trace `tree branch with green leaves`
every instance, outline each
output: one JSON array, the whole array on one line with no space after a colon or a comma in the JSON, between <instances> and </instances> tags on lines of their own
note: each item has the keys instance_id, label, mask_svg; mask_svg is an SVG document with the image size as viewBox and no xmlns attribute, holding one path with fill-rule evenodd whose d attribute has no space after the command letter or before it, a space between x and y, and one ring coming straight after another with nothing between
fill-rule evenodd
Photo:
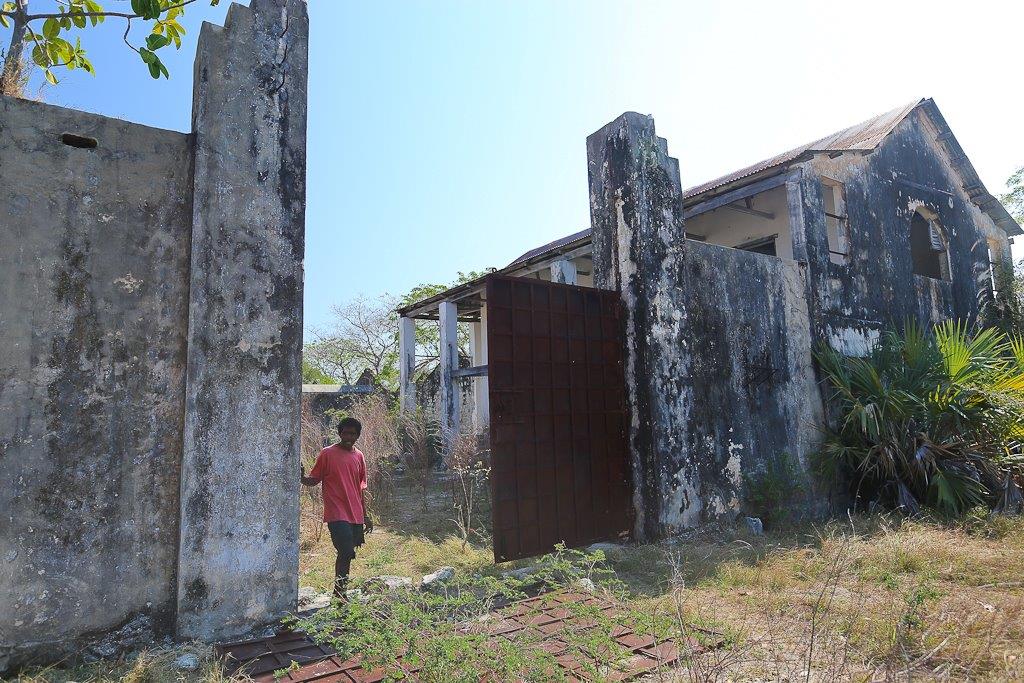
<instances>
[{"instance_id":1,"label":"tree branch with green leaves","mask_svg":"<svg viewBox=\"0 0 1024 683\"><path fill-rule=\"evenodd\" d=\"M71 70L80 69L95 76L95 71L81 43L81 36L72 34L98 25L108 18L125 20L124 42L139 56L153 78L169 77L169 72L158 54L159 50L173 44L176 49L180 49L185 29L180 21L187 6L200 0L130 0L131 12L109 10L97 0L56 0L56 11L33 13L29 9L30 0L4 0L0 6L0 25L12 29L0 82L0 93L20 96L25 79L26 50L30 50L31 61L41 70L46 81L53 85L59 83L56 72L62 69ZM134 19L150 23L150 30L144 45L135 46L127 39ZM219 0L209 0L211 6L219 5Z\"/></svg>"}]
</instances>

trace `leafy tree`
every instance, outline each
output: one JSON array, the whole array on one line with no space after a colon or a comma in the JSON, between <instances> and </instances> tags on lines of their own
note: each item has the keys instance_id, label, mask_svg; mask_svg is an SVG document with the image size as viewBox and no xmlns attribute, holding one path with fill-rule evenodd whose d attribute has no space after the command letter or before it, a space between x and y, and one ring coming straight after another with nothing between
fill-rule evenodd
<instances>
[{"instance_id":1,"label":"leafy tree","mask_svg":"<svg viewBox=\"0 0 1024 683\"><path fill-rule=\"evenodd\" d=\"M46 80L53 85L59 83L56 73L61 69L71 70L78 69L94 74L94 69L81 44L80 31L96 26L109 18L123 20L126 25L123 42L137 53L153 78L169 77L169 72L158 55L159 50L171 44L180 49L185 29L180 22L186 6L199 0L130 0L131 11L107 10L99 0L54 0L54 11L34 12L30 11L30 0L2 0L0 7L0 25L11 30L11 38L4 57L3 71L0 75L0 93L21 96L27 79L25 51L29 50L29 58L43 73ZM136 46L129 42L128 36L133 20L148 22L150 30L143 45ZM219 5L219 0L209 0L211 6Z\"/></svg>"},{"instance_id":2,"label":"leafy tree","mask_svg":"<svg viewBox=\"0 0 1024 683\"><path fill-rule=\"evenodd\" d=\"M334 378L310 364L306 359L302 359L302 381L306 384L339 384Z\"/></svg>"},{"instance_id":3,"label":"leafy tree","mask_svg":"<svg viewBox=\"0 0 1024 683\"><path fill-rule=\"evenodd\" d=\"M982 303L982 314L985 324L995 326L1007 333L1024 333L1024 260L1015 263L1009 262L999 265L994 273L994 283L996 296L984 296Z\"/></svg>"},{"instance_id":4,"label":"leafy tree","mask_svg":"<svg viewBox=\"0 0 1024 683\"><path fill-rule=\"evenodd\" d=\"M995 325L1007 332L1016 333L1024 333L1024 259L1015 263L1011 260L999 266L994 274L996 296L983 301L983 313L987 324ZM1018 222L1024 224L1024 166L1015 172L1007 181L1008 192L999 197L1001 201Z\"/></svg>"},{"instance_id":5,"label":"leafy tree","mask_svg":"<svg viewBox=\"0 0 1024 683\"><path fill-rule=\"evenodd\" d=\"M334 306L332 310L334 321L327 331L315 333L313 341L305 345L304 360L309 366L326 375L338 378L343 384L355 384L365 371L369 371L380 386L393 390L397 388L398 378L398 326L396 313L397 299L387 294L376 298L358 297L345 304Z\"/></svg>"},{"instance_id":6,"label":"leafy tree","mask_svg":"<svg viewBox=\"0 0 1024 683\"><path fill-rule=\"evenodd\" d=\"M1001 201L1018 223L1024 224L1024 167L1020 167L1007 181L1008 192L999 197Z\"/></svg>"}]
</instances>

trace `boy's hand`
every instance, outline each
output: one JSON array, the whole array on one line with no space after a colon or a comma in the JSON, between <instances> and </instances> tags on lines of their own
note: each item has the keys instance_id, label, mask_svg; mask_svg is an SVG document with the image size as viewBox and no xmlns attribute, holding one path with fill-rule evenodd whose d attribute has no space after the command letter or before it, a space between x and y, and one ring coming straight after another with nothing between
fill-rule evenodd
<instances>
[{"instance_id":1,"label":"boy's hand","mask_svg":"<svg viewBox=\"0 0 1024 683\"><path fill-rule=\"evenodd\" d=\"M364 534L372 533L374 528L372 519L368 515L364 515Z\"/></svg>"}]
</instances>

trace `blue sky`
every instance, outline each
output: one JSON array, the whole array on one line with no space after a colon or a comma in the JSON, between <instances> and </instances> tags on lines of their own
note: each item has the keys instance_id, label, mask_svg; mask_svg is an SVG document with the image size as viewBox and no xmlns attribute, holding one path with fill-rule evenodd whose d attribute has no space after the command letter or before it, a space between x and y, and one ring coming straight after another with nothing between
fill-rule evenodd
<instances>
[{"instance_id":1,"label":"blue sky","mask_svg":"<svg viewBox=\"0 0 1024 683\"><path fill-rule=\"evenodd\" d=\"M307 329L328 324L331 306L360 294L401 293L422 282L450 282L458 272L503 265L530 248L588 225L585 137L627 109L651 114L680 164L685 185L695 184L839 129L921 96L933 96L990 190L999 192L1011 171L1024 164L1024 89L1020 88L1019 26L1024 25L1024 3L900 2L823 3L819 1L701 3L583 0L351 2L347 0L309 0L311 18L308 139L308 187L305 315ZM84 39L99 75L70 74L58 87L42 90L46 101L185 132L190 128L192 62L200 19L222 22L228 1L213 9L202 0L187 10L188 39L179 53L165 57L172 80L152 81L136 56L119 42L123 26L110 23Z\"/></svg>"}]
</instances>

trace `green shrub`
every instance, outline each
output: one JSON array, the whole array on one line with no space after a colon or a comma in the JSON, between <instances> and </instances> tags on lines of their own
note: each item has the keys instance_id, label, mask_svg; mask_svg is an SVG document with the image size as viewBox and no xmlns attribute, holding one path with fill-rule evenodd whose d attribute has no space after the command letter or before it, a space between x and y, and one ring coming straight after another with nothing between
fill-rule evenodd
<instances>
[{"instance_id":1,"label":"green shrub","mask_svg":"<svg viewBox=\"0 0 1024 683\"><path fill-rule=\"evenodd\" d=\"M760 518L768 525L780 524L792 518L793 508L801 503L806 489L804 472L798 461L786 451L771 459L762 468L744 474L744 498L751 514Z\"/></svg>"},{"instance_id":2,"label":"green shrub","mask_svg":"<svg viewBox=\"0 0 1024 683\"><path fill-rule=\"evenodd\" d=\"M867 357L847 357L826 346L817 350L817 359L833 391L834 426L826 430L823 458L834 461L850 477L855 501L873 500L914 514L924 505L948 515L959 515L980 503L996 509L1019 508L1024 458L1024 339L990 327L971 334L963 322L947 321L928 332L911 322L901 332L885 332Z\"/></svg>"}]
</instances>

